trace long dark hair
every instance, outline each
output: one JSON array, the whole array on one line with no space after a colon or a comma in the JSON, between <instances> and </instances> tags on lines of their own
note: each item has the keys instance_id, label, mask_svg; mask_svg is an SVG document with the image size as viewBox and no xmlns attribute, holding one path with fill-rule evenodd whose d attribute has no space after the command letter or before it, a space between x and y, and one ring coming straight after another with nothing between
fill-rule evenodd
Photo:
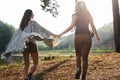
<instances>
[{"instance_id":1,"label":"long dark hair","mask_svg":"<svg viewBox=\"0 0 120 80\"><path fill-rule=\"evenodd\" d=\"M24 14L21 21L20 26L21 30L23 31L26 26L27 26L29 21L30 21L31 17L32 13L33 14L32 10L28 9L24 12Z\"/></svg>"}]
</instances>

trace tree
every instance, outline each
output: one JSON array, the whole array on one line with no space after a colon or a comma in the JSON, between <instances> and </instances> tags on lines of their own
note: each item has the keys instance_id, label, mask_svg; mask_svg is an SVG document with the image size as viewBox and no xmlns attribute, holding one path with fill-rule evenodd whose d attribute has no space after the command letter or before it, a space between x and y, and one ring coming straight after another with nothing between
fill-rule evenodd
<instances>
[{"instance_id":1,"label":"tree","mask_svg":"<svg viewBox=\"0 0 120 80\"><path fill-rule=\"evenodd\" d=\"M42 7L42 11L43 9L45 12L49 12L53 15L52 16L56 17L59 13L58 11L59 5L58 5L56 0L40 0L41 2L40 6Z\"/></svg>"},{"instance_id":2,"label":"tree","mask_svg":"<svg viewBox=\"0 0 120 80\"><path fill-rule=\"evenodd\" d=\"M5 51L6 46L10 40L12 36L15 31L15 30L12 25L10 25L6 24L1 21L0 22L0 53L4 51Z\"/></svg>"},{"instance_id":3,"label":"tree","mask_svg":"<svg viewBox=\"0 0 120 80\"><path fill-rule=\"evenodd\" d=\"M119 32L120 28L120 21L119 8L118 0L112 0L113 10L113 15L114 29L114 34L115 44L116 52L120 52L120 30Z\"/></svg>"},{"instance_id":4,"label":"tree","mask_svg":"<svg viewBox=\"0 0 120 80\"><path fill-rule=\"evenodd\" d=\"M120 28L120 21L119 8L118 0L112 0L113 10L113 16L114 30L114 36L115 44L116 52L120 52L120 30L119 32ZM57 8L60 6L58 5L56 0L39 0L42 2L41 6L44 11L49 12L55 17L57 16L59 12L58 12ZM75 0L75 4L77 1L78 0Z\"/></svg>"}]
</instances>

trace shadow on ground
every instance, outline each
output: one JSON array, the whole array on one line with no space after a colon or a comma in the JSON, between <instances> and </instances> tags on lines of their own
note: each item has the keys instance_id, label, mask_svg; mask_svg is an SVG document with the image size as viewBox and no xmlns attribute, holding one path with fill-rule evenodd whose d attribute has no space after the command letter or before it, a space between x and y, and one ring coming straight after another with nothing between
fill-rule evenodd
<instances>
[{"instance_id":1,"label":"shadow on ground","mask_svg":"<svg viewBox=\"0 0 120 80\"><path fill-rule=\"evenodd\" d=\"M59 66L67 62L68 61L70 60L65 60L63 61L62 61L55 65L47 69L42 71L42 72L36 75L35 75L33 80L44 80L44 77L43 76L55 69Z\"/></svg>"}]
</instances>

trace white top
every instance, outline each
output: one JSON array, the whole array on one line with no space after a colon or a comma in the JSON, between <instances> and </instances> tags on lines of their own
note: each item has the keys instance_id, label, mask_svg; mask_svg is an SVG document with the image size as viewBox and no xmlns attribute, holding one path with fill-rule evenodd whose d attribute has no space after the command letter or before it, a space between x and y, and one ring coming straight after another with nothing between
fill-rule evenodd
<instances>
[{"instance_id":1,"label":"white top","mask_svg":"<svg viewBox=\"0 0 120 80\"><path fill-rule=\"evenodd\" d=\"M54 37L51 32L44 28L35 21L34 20L30 20L32 21L29 21L28 26L26 26L22 32L21 28L18 29L13 35L11 39L6 48L6 49L5 53L4 51L2 55L5 55L10 52L13 53L17 53L15 52L19 53L23 52L25 50L26 42L26 41L30 41L36 44L36 41L44 41L44 43L51 47L56 47L59 43L59 39Z\"/></svg>"}]
</instances>

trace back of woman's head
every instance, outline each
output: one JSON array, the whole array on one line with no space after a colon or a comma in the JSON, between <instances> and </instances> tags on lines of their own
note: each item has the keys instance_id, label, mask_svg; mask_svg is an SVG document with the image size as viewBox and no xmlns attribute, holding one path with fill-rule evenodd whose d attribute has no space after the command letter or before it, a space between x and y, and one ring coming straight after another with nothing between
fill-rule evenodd
<instances>
[{"instance_id":1,"label":"back of woman's head","mask_svg":"<svg viewBox=\"0 0 120 80\"><path fill-rule=\"evenodd\" d=\"M77 13L81 13L87 10L87 9L86 5L84 1L77 1L76 4L76 8L75 6L76 12Z\"/></svg>"},{"instance_id":2,"label":"back of woman's head","mask_svg":"<svg viewBox=\"0 0 120 80\"><path fill-rule=\"evenodd\" d=\"M31 19L32 14L33 14L32 10L28 9L24 12L24 14L22 18L20 25L21 30L23 31L24 29L28 24L28 23Z\"/></svg>"}]
</instances>

